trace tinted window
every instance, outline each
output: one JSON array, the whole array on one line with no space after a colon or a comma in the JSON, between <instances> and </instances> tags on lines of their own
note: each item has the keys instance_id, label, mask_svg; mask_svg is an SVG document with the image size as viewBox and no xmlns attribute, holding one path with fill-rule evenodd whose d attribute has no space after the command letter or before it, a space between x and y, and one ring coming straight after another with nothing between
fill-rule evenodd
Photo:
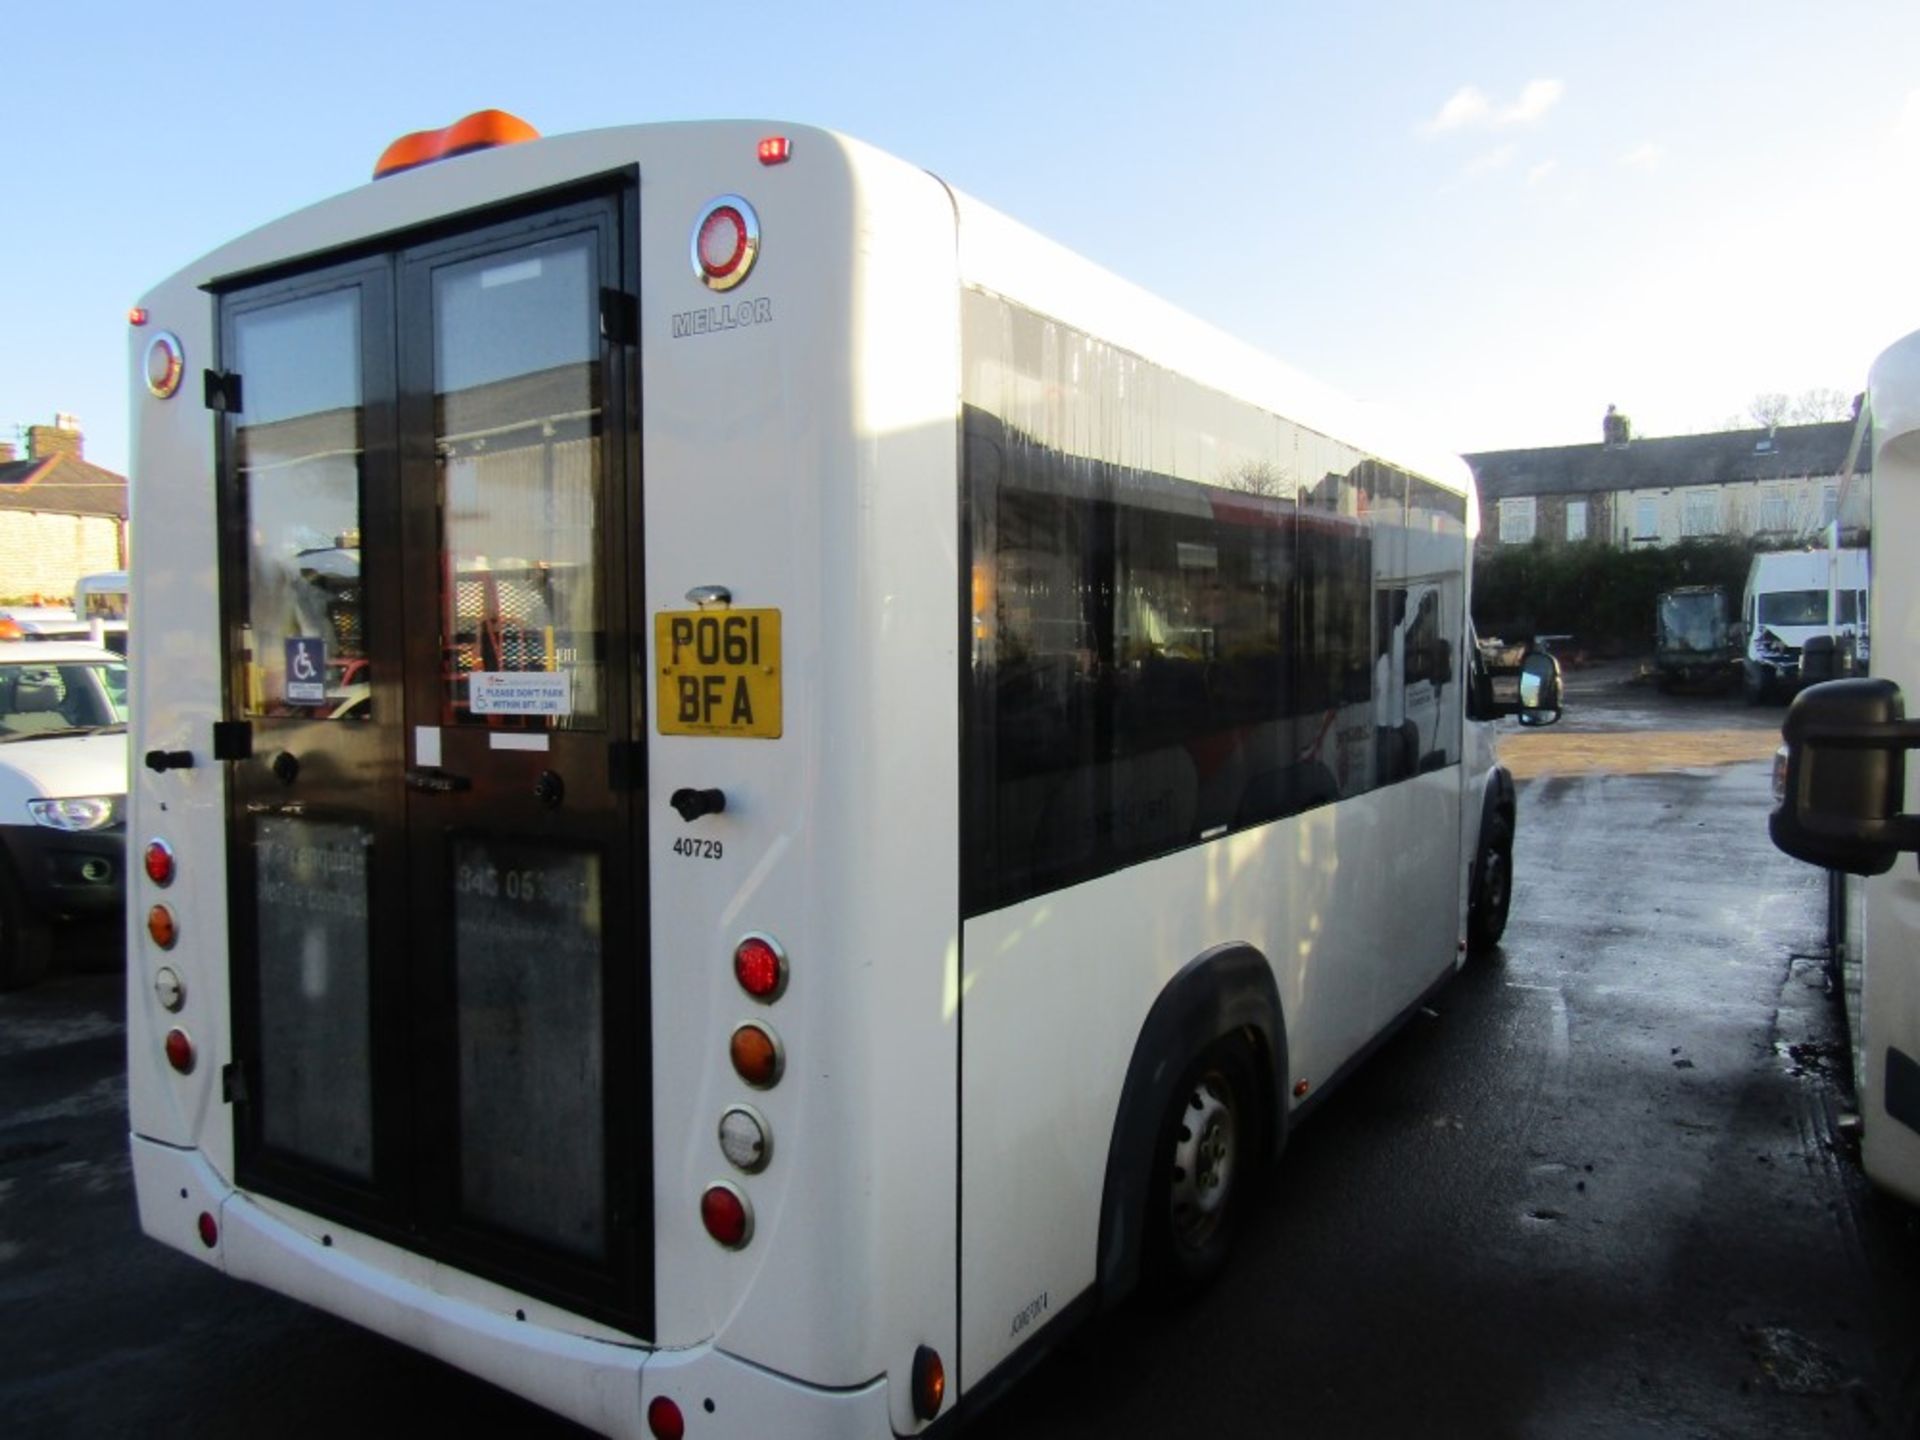
<instances>
[{"instance_id":1,"label":"tinted window","mask_svg":"<svg viewBox=\"0 0 1920 1440\"><path fill-rule=\"evenodd\" d=\"M1464 498L986 295L966 297L965 467L972 567L971 693L966 729L968 909L985 910L1459 760L1465 545Z\"/></svg>"}]
</instances>

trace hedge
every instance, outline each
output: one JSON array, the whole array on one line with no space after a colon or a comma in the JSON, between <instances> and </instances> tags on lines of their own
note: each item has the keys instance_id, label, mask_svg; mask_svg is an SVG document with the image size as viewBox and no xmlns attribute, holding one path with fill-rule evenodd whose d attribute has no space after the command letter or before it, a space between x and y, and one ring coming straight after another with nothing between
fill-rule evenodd
<instances>
[{"instance_id":1,"label":"hedge","mask_svg":"<svg viewBox=\"0 0 1920 1440\"><path fill-rule=\"evenodd\" d=\"M1571 635L1573 647L1618 656L1652 651L1657 596L1663 591L1685 585L1723 584L1736 611L1754 552L1771 547L1736 540L1687 540L1668 547L1623 550L1595 541L1566 545L1535 541L1527 545L1505 546L1476 556L1472 611L1477 633L1511 639L1540 634Z\"/></svg>"}]
</instances>

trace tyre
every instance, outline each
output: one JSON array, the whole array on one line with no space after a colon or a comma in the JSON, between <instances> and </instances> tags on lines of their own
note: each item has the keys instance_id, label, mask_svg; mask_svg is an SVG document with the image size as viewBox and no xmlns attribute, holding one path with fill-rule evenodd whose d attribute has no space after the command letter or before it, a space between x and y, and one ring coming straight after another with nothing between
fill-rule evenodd
<instances>
[{"instance_id":1,"label":"tyre","mask_svg":"<svg viewBox=\"0 0 1920 1440\"><path fill-rule=\"evenodd\" d=\"M1483 955L1498 944L1506 927L1511 899L1512 873L1512 831L1510 822L1503 815L1496 815L1487 825L1482 835L1480 852L1476 860L1473 884L1469 905L1468 932L1470 952Z\"/></svg>"},{"instance_id":2,"label":"tyre","mask_svg":"<svg viewBox=\"0 0 1920 1440\"><path fill-rule=\"evenodd\" d=\"M1145 1237L1144 1273L1150 1290L1163 1299L1177 1299L1200 1290L1224 1268L1262 1166L1267 1132L1263 1091L1249 1046L1229 1038L1215 1043L1186 1069L1174 1091L1158 1131L1152 1169Z\"/></svg>"},{"instance_id":3,"label":"tyre","mask_svg":"<svg viewBox=\"0 0 1920 1440\"><path fill-rule=\"evenodd\" d=\"M15 877L5 863L0 863L0 991L19 989L34 983L44 976L50 964L50 936L44 922L30 913Z\"/></svg>"},{"instance_id":4,"label":"tyre","mask_svg":"<svg viewBox=\"0 0 1920 1440\"><path fill-rule=\"evenodd\" d=\"M1766 673L1759 667L1750 663L1742 666L1742 692L1745 703L1751 706L1758 706L1764 704L1768 697L1768 687Z\"/></svg>"}]
</instances>

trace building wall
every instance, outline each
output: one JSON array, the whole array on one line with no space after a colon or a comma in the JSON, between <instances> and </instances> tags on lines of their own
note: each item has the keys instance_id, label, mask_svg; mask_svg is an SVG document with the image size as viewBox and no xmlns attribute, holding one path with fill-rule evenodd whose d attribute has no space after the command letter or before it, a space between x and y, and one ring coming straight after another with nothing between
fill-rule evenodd
<instances>
[{"instance_id":1,"label":"building wall","mask_svg":"<svg viewBox=\"0 0 1920 1440\"><path fill-rule=\"evenodd\" d=\"M15 601L39 594L51 602L67 602L80 575L125 568L125 552L121 538L121 522L111 517L24 511L0 511L0 601Z\"/></svg>"},{"instance_id":2,"label":"building wall","mask_svg":"<svg viewBox=\"0 0 1920 1440\"><path fill-rule=\"evenodd\" d=\"M1623 547L1664 546L1695 537L1763 538L1787 541L1815 536L1830 515L1828 495L1837 499L1842 485L1840 476L1815 476L1790 479L1613 492L1609 498L1614 519L1607 538ZM1871 510L1870 481L1858 476L1837 515L1843 531L1863 532L1869 527ZM1653 529L1644 527L1646 502L1651 502Z\"/></svg>"},{"instance_id":3,"label":"building wall","mask_svg":"<svg viewBox=\"0 0 1920 1440\"><path fill-rule=\"evenodd\" d=\"M1840 476L1810 476L1795 479L1591 492L1584 495L1545 495L1533 497L1533 536L1554 545L1567 543L1567 513L1572 502L1587 502L1586 538L1624 548L1673 545L1686 538L1718 537L1788 541L1816 536L1827 518L1827 495L1841 490ZM1871 524L1871 478L1857 475L1838 516L1843 532L1863 535ZM1480 539L1483 550L1517 541L1505 531L1506 501L1490 503ZM1646 529L1643 505L1650 502L1652 525Z\"/></svg>"}]
</instances>

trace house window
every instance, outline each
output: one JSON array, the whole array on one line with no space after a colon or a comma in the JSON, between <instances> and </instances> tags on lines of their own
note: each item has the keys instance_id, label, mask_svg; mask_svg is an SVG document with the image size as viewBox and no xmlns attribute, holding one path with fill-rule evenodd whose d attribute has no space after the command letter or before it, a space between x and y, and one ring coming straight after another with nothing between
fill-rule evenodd
<instances>
[{"instance_id":1,"label":"house window","mask_svg":"<svg viewBox=\"0 0 1920 1440\"><path fill-rule=\"evenodd\" d=\"M1783 532L1792 528L1792 506L1790 494L1785 489L1774 489L1762 493L1759 515L1759 529L1763 532Z\"/></svg>"},{"instance_id":2,"label":"house window","mask_svg":"<svg viewBox=\"0 0 1920 1440\"><path fill-rule=\"evenodd\" d=\"M1821 521L1822 525L1831 524L1839 518L1838 493L1838 486L1828 485L1823 487L1822 498Z\"/></svg>"},{"instance_id":3,"label":"house window","mask_svg":"<svg viewBox=\"0 0 1920 1440\"><path fill-rule=\"evenodd\" d=\"M1568 502L1566 508L1566 523L1565 538L1570 542L1581 541L1587 538L1587 502L1582 500Z\"/></svg>"},{"instance_id":4,"label":"house window","mask_svg":"<svg viewBox=\"0 0 1920 1440\"><path fill-rule=\"evenodd\" d=\"M1719 497L1716 491L1689 491L1684 499L1682 535L1688 537L1709 536L1719 532Z\"/></svg>"},{"instance_id":5,"label":"house window","mask_svg":"<svg viewBox=\"0 0 1920 1440\"><path fill-rule=\"evenodd\" d=\"M1529 497L1502 498L1499 502L1499 537L1502 544L1531 542L1535 534L1535 497Z\"/></svg>"},{"instance_id":6,"label":"house window","mask_svg":"<svg viewBox=\"0 0 1920 1440\"><path fill-rule=\"evenodd\" d=\"M1643 497L1636 500L1635 507L1634 537L1640 539L1649 539L1658 538L1659 531L1658 520L1658 501L1652 497Z\"/></svg>"}]
</instances>

